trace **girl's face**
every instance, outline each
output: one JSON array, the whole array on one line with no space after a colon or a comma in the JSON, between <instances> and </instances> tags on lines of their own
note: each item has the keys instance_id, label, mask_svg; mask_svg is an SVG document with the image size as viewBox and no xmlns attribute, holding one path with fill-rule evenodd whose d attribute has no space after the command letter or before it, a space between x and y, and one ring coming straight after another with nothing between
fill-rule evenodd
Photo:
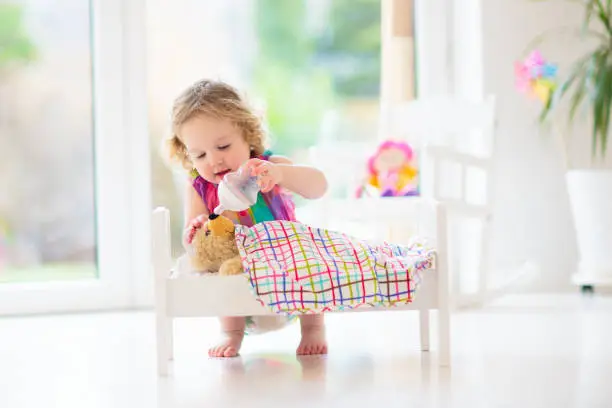
<instances>
[{"instance_id":1,"label":"girl's face","mask_svg":"<svg viewBox=\"0 0 612 408\"><path fill-rule=\"evenodd\" d=\"M189 155L198 173L207 181L218 184L226 173L235 171L250 158L250 147L244 139L241 130L228 119L220 119L202 115L198 115L184 123L179 130L182 139L186 146Z\"/></svg>"}]
</instances>

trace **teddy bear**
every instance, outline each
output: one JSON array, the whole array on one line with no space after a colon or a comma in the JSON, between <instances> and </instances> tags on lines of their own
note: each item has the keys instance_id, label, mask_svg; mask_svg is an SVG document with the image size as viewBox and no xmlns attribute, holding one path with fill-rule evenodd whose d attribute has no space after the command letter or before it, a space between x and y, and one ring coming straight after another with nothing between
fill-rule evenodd
<instances>
[{"instance_id":1,"label":"teddy bear","mask_svg":"<svg viewBox=\"0 0 612 408\"><path fill-rule=\"evenodd\" d=\"M222 276L241 275L244 271L242 262L235 239L235 226L231 220L224 216L212 213L209 217L206 228L202 228L197 231L192 241L192 250L190 257L191 266L197 271L208 273L217 273ZM264 315L260 316L249 316L246 321L247 333L263 333L278 330L283 328L294 319L284 316L277 316Z\"/></svg>"},{"instance_id":2,"label":"teddy bear","mask_svg":"<svg viewBox=\"0 0 612 408\"><path fill-rule=\"evenodd\" d=\"M235 226L228 218L213 213L209 217L207 224L207 228L203 228L197 231L192 242L192 253L190 257L192 267L197 270L213 273L217 272L221 275L239 275L244 271L235 240Z\"/></svg>"}]
</instances>

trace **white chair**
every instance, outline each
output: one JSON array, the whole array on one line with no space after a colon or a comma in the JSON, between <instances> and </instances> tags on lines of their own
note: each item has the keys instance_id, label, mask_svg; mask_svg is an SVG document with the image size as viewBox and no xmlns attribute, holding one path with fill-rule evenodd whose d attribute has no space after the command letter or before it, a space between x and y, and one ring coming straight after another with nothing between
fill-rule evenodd
<instances>
[{"instance_id":1,"label":"white chair","mask_svg":"<svg viewBox=\"0 0 612 408\"><path fill-rule=\"evenodd\" d=\"M495 113L495 98L490 97L480 102L467 101L448 97L437 97L417 100L383 109L381 116L381 137L407 141L414 147L419 158L422 196L446 203L449 211L451 230L449 234L452 243L451 264L453 303L457 306L467 304L479 304L486 299L488 292L490 225L492 217L492 196ZM364 174L367 157L374 152L377 143L365 144L355 144L348 142L329 142L316 145L311 150L311 161L327 173L330 183L330 194L314 206L301 209L301 215L311 222L318 218L327 227L337 227L360 236L369 235L390 240L399 241L406 239L412 232L406 228L401 217L394 218L386 216L387 223L377 220L376 214L363 214L360 219L350 218L340 205L337 211L331 211L331 202L341 199L345 206L359 206L358 201L351 196L360 179ZM379 214L398 210L385 208L387 202L383 198L379 204Z\"/></svg>"}]
</instances>

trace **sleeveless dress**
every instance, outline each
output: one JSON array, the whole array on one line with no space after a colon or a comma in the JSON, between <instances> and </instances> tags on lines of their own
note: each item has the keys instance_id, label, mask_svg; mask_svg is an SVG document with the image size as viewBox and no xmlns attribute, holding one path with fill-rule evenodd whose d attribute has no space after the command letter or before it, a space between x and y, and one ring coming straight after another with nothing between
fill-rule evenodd
<instances>
[{"instance_id":1,"label":"sleeveless dress","mask_svg":"<svg viewBox=\"0 0 612 408\"><path fill-rule=\"evenodd\" d=\"M234 223L251 227L260 222L277 220L296 221L295 214L295 206L291 196L285 190L276 185L270 192L264 194L259 192L257 202L249 209L236 214L235 213L223 214L229 217ZM217 192L218 185L207 181L199 175L196 169L191 170L192 184L195 189L204 202L209 213L212 213L219 203ZM272 154L270 151L266 151L263 155L255 158L268 161Z\"/></svg>"},{"instance_id":2,"label":"sleeveless dress","mask_svg":"<svg viewBox=\"0 0 612 408\"><path fill-rule=\"evenodd\" d=\"M261 222L279 220L296 221L295 212L295 205L290 194L279 186L275 186L269 193L259 193L256 203L247 210L236 213L227 211L223 214L237 224L251 227ZM192 185L205 204L210 214L219 204L217 192L218 185L207 181L194 168L191 172ZM255 317L247 317L247 333L261 333L281 328L294 318L283 316L257 316ZM266 151L263 155L252 157L267 161L272 155L272 151Z\"/></svg>"}]
</instances>

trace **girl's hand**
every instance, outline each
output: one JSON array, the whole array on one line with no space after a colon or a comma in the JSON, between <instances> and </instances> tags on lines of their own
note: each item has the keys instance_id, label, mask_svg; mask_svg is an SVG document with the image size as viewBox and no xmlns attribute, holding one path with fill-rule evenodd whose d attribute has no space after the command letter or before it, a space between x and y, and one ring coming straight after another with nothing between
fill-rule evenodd
<instances>
[{"instance_id":1,"label":"girl's hand","mask_svg":"<svg viewBox=\"0 0 612 408\"><path fill-rule=\"evenodd\" d=\"M268 161L257 159L251 159L244 165L249 171L251 175L258 177L258 185L262 193L266 193L272 190L273 187L281 183L283 174L281 168L277 165Z\"/></svg>"},{"instance_id":2,"label":"girl's hand","mask_svg":"<svg viewBox=\"0 0 612 408\"><path fill-rule=\"evenodd\" d=\"M202 228L207 229L208 226L207 221L208 217L204 214L197 217L190 221L189 225L184 229L183 236L183 245L186 249L189 248L197 231Z\"/></svg>"}]
</instances>

